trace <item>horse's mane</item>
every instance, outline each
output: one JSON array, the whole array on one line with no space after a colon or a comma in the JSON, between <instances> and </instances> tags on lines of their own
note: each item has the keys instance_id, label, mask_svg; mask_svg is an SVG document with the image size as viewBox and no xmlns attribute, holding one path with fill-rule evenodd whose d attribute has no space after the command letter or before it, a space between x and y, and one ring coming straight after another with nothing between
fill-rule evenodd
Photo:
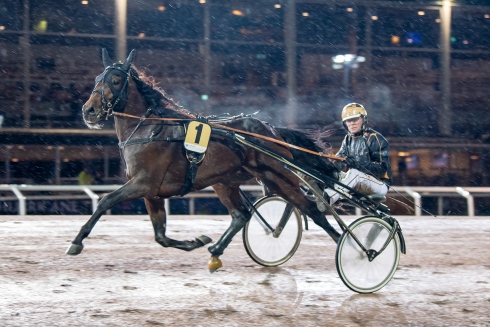
<instances>
[{"instance_id":1,"label":"horse's mane","mask_svg":"<svg viewBox=\"0 0 490 327\"><path fill-rule=\"evenodd\" d=\"M153 76L148 76L141 70L133 66L130 73L136 83L136 86L139 92L143 97L148 107L153 109L153 113L161 117L174 118L184 118L184 119L197 117L198 115L189 111L167 95L167 94L163 89L159 87ZM226 113L218 115L206 116L210 121L214 121L222 123L241 118L251 118L258 112L251 114L231 116Z\"/></svg>"},{"instance_id":2,"label":"horse's mane","mask_svg":"<svg viewBox=\"0 0 490 327\"><path fill-rule=\"evenodd\" d=\"M172 118L191 118L196 116L183 107L179 105L171 98L167 94L163 89L158 86L158 84L152 76L148 76L141 70L133 66L131 69L131 74L136 84L136 86L139 92L143 97L148 107L153 109L154 114Z\"/></svg>"}]
</instances>

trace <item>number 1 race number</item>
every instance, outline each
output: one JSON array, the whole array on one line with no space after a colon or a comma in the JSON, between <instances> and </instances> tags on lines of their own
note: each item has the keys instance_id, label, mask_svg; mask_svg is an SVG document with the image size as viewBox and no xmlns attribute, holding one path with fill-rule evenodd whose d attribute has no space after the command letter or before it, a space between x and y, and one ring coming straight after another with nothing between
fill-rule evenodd
<instances>
[{"instance_id":1,"label":"number 1 race number","mask_svg":"<svg viewBox=\"0 0 490 327\"><path fill-rule=\"evenodd\" d=\"M187 150L199 153L204 153L207 149L211 134L211 129L210 125L197 121L193 121L189 123L184 143L184 145Z\"/></svg>"}]
</instances>

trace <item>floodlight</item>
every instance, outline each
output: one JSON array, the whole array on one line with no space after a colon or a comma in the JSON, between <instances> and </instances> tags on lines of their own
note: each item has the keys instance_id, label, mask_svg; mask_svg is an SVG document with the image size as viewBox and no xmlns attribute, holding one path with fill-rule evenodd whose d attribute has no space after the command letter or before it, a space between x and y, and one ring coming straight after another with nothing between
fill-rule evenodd
<instances>
[{"instance_id":1,"label":"floodlight","mask_svg":"<svg viewBox=\"0 0 490 327\"><path fill-rule=\"evenodd\" d=\"M344 55L337 55L332 58L333 62L337 64L341 64L344 63L345 59L344 60Z\"/></svg>"},{"instance_id":2,"label":"floodlight","mask_svg":"<svg viewBox=\"0 0 490 327\"><path fill-rule=\"evenodd\" d=\"M346 62L350 62L354 60L356 56L353 54L345 54L344 57Z\"/></svg>"}]
</instances>

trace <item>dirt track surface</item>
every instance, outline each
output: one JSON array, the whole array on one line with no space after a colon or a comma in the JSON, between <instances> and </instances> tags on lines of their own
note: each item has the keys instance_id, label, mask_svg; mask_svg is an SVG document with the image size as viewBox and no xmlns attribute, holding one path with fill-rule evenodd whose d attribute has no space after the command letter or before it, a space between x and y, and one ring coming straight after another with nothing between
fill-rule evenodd
<instances>
[{"instance_id":1,"label":"dirt track surface","mask_svg":"<svg viewBox=\"0 0 490 327\"><path fill-rule=\"evenodd\" d=\"M163 248L154 241L151 224L146 216L104 216L84 243L86 249L78 256L68 256L63 253L89 217L65 216L0 216L0 326L320 326L490 326L490 218L471 219L464 217L440 219L405 217L399 219L406 239L408 254L402 256L399 269L390 283L376 294L360 295L349 290L339 278L335 266L335 245L326 234L310 222L310 230L304 232L302 242L295 256L280 268L264 268L254 263L245 252L239 233L221 258L225 267L211 275L207 269L208 252L205 247L191 252ZM191 239L204 233L216 240L227 227L231 219L221 216L190 217L173 215L168 221L168 236L178 239Z\"/></svg>"}]
</instances>

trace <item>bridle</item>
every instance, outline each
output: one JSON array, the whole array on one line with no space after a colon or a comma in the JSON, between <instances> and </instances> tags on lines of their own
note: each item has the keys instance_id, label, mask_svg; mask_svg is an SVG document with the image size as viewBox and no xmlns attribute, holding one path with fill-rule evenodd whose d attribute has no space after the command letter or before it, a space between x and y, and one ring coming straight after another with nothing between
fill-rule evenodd
<instances>
[{"instance_id":1,"label":"bridle","mask_svg":"<svg viewBox=\"0 0 490 327\"><path fill-rule=\"evenodd\" d=\"M94 88L92 94L96 93L100 94L102 106L101 107L101 111L97 114L96 119L100 119L104 115L106 115L106 120L113 115L113 112L122 112L126 104L129 92L129 79L131 76L131 64L126 72L121 67L123 63L119 63L112 66L107 66L103 72L96 79L96 83ZM124 83L120 90L116 90L110 81L106 80L114 75L120 75L124 81ZM106 83L109 87L113 96L111 100L106 99L104 92L104 90ZM102 87L98 90L97 88L100 83L102 83ZM122 107L120 110L116 110L118 105Z\"/></svg>"}]
</instances>

